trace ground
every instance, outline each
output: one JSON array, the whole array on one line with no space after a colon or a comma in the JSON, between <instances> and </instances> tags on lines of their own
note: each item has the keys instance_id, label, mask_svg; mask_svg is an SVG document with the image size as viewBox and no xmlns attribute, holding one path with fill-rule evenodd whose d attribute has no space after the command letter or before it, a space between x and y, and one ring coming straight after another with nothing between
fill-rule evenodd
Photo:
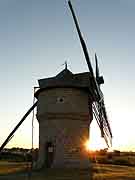
<instances>
[{"instance_id":1,"label":"ground","mask_svg":"<svg viewBox=\"0 0 135 180\"><path fill-rule=\"evenodd\" d=\"M20 163L4 162L0 162L0 180L25 180L45 180L43 179L50 180L85 180L90 179L89 176L89 171L85 169L85 170L70 169L68 170L52 170L37 172L32 172L32 175L30 172L30 167L28 163ZM93 167L93 178L92 180L117 180L135 180L135 167L124 166L116 165L94 164ZM23 172L20 172L20 170L22 171L23 169ZM25 173L24 171L25 168Z\"/></svg>"},{"instance_id":2,"label":"ground","mask_svg":"<svg viewBox=\"0 0 135 180\"><path fill-rule=\"evenodd\" d=\"M93 180L100 180L98 179L103 180L135 180L135 167L124 166L118 165L101 164L100 164L95 164L94 167Z\"/></svg>"}]
</instances>

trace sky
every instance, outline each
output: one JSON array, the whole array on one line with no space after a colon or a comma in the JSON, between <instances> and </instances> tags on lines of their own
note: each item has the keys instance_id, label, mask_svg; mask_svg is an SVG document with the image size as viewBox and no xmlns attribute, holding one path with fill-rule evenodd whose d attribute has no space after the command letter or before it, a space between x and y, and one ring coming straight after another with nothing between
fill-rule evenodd
<instances>
[{"instance_id":1,"label":"sky","mask_svg":"<svg viewBox=\"0 0 135 180\"><path fill-rule=\"evenodd\" d=\"M0 81L1 85L0 102L0 145L4 141L7 136L28 109L33 104L33 88L38 85L38 79L54 76L64 69L63 63L67 61L69 70L75 73L84 72L88 70L82 51L80 44L66 0L0 0ZM71 0L77 15L82 32L88 48L93 67L95 69L94 56L95 51L98 57L100 69L100 73L104 76L105 84L101 87L104 94L106 106L113 133L113 149L127 150L131 151L135 149L135 87L135 25L134 21L135 17L135 0ZM30 115L17 132L7 147L18 146L31 148L31 122L32 116ZM100 142L100 132L94 120L90 130L91 140L94 147L94 142ZM35 117L34 124L34 146L38 147L38 123Z\"/></svg>"}]
</instances>

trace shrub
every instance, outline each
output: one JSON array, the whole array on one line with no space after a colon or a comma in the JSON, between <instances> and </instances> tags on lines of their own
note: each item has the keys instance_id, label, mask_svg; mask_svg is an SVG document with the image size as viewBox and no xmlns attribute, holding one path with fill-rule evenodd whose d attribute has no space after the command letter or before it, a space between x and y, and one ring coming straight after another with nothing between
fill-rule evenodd
<instances>
[{"instance_id":1,"label":"shrub","mask_svg":"<svg viewBox=\"0 0 135 180\"><path fill-rule=\"evenodd\" d=\"M131 165L128 159L124 158L118 158L113 160L113 164L120 165L129 165L127 166Z\"/></svg>"}]
</instances>

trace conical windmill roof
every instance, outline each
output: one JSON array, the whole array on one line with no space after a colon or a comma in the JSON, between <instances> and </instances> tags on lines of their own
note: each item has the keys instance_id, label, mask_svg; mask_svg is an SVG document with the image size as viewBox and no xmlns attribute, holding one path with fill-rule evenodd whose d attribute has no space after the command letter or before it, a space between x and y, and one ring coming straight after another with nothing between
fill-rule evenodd
<instances>
[{"instance_id":1,"label":"conical windmill roof","mask_svg":"<svg viewBox=\"0 0 135 180\"><path fill-rule=\"evenodd\" d=\"M91 77L89 72L86 72L74 74L69 70L66 68L63 70L55 76L54 77L41 79L38 80L40 89L36 92L35 96L37 97L40 92L46 90L44 89L55 88L81 88L88 89L91 85Z\"/></svg>"},{"instance_id":2,"label":"conical windmill roof","mask_svg":"<svg viewBox=\"0 0 135 180\"><path fill-rule=\"evenodd\" d=\"M64 78L72 79L73 77L73 73L69 70L66 68L58 74L56 75L56 79L66 79Z\"/></svg>"}]
</instances>

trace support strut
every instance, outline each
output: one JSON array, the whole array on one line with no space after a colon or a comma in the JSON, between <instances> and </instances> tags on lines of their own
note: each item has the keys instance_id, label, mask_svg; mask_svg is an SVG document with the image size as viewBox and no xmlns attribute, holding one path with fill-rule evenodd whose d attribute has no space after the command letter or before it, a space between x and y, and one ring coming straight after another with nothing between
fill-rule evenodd
<instances>
[{"instance_id":1,"label":"support strut","mask_svg":"<svg viewBox=\"0 0 135 180\"><path fill-rule=\"evenodd\" d=\"M0 149L0 153L3 149L8 143L12 138L14 135L14 134L16 131L21 125L27 117L37 105L37 102L33 104L33 105L26 113L20 121L15 127L12 131L8 136L4 142L1 146Z\"/></svg>"}]
</instances>

